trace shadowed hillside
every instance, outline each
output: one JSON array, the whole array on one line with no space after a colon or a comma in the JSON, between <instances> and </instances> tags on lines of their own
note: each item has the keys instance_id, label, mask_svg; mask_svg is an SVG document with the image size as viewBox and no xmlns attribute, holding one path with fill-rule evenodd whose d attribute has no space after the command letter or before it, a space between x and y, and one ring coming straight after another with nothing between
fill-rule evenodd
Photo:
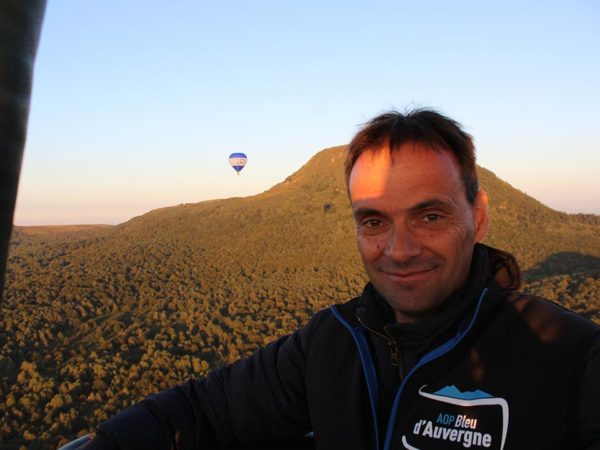
<instances>
[{"instance_id":1,"label":"shadowed hillside","mask_svg":"<svg viewBox=\"0 0 600 450\"><path fill-rule=\"evenodd\" d=\"M97 423L144 396L252 352L257 347L301 326L316 310L359 294L366 279L355 246L351 216L343 179L343 146L318 152L303 168L266 192L255 196L188 204L152 211L118 226L71 230L46 228L38 230L16 228L13 238L0 330L0 447L48 448L91 429ZM555 212L510 186L485 169L480 169L481 183L490 196L492 224L487 243L515 253L527 269L528 289L556 299L595 320L599 320L600 271L600 217L589 215L571 215Z\"/></svg>"}]
</instances>

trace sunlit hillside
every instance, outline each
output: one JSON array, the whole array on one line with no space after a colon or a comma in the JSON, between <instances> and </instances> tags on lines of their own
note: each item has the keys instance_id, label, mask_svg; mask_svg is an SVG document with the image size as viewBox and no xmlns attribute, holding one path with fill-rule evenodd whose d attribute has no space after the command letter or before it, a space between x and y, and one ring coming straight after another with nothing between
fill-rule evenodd
<instances>
[{"instance_id":1,"label":"sunlit hillside","mask_svg":"<svg viewBox=\"0 0 600 450\"><path fill-rule=\"evenodd\" d=\"M343 180L343 146L320 151L304 167L268 191L252 197L216 200L155 210L117 226L79 229L16 229L13 236L0 329L0 448L50 448L91 430L94 425L146 395L189 378L205 374L210 368L232 361L283 334L300 327L316 310L358 295L366 280L355 246L350 211ZM487 243L515 253L526 271L527 290L546 295L600 322L600 216L558 213L515 189L485 169L480 169L481 183L490 196L492 226Z\"/></svg>"}]
</instances>

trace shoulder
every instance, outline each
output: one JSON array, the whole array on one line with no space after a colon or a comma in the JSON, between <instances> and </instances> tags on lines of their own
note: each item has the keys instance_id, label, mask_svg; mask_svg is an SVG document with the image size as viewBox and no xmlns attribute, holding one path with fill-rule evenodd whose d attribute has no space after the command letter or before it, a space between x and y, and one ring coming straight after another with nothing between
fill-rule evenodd
<instances>
[{"instance_id":1,"label":"shoulder","mask_svg":"<svg viewBox=\"0 0 600 450\"><path fill-rule=\"evenodd\" d=\"M515 291L507 291L501 292L492 290L490 293L492 300L498 307L492 315L495 322L502 322L506 326L514 327L522 324L539 339L544 342L553 342L560 341L567 345L571 342L579 347L588 347L594 339L600 335L600 326L588 319L548 299Z\"/></svg>"},{"instance_id":2,"label":"shoulder","mask_svg":"<svg viewBox=\"0 0 600 450\"><path fill-rule=\"evenodd\" d=\"M324 343L331 343L333 338L337 341L344 335L349 334L345 332L341 333L345 328L339 318L341 314L345 322L356 322L355 315L356 308L360 298L358 297L343 303L335 304L319 311L310 319L308 323L290 336L290 340L301 346L307 354L311 347L319 346Z\"/></svg>"},{"instance_id":3,"label":"shoulder","mask_svg":"<svg viewBox=\"0 0 600 450\"><path fill-rule=\"evenodd\" d=\"M347 320L352 320L355 315L356 310L360 300L360 297L356 297L343 303L336 303L331 306L318 311L300 331L311 333L332 327L336 327L340 326L338 316L342 316Z\"/></svg>"},{"instance_id":4,"label":"shoulder","mask_svg":"<svg viewBox=\"0 0 600 450\"><path fill-rule=\"evenodd\" d=\"M307 326L313 330L322 329L326 329L332 327L336 328L341 326L340 318L345 322L353 324L356 322L356 311L361 301L361 297L356 297L343 303L336 303L316 313L309 322Z\"/></svg>"},{"instance_id":5,"label":"shoulder","mask_svg":"<svg viewBox=\"0 0 600 450\"><path fill-rule=\"evenodd\" d=\"M559 326L576 326L588 330L592 333L596 333L600 332L600 326L588 319L568 309L557 303L545 298L521 293L509 296L508 301L520 314L532 320L537 324L548 326L552 325Z\"/></svg>"}]
</instances>

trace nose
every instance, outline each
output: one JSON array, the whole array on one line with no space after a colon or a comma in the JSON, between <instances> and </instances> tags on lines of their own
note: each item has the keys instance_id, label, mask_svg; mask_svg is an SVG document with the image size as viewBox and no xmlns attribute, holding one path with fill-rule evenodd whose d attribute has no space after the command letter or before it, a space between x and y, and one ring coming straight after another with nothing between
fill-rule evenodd
<instances>
[{"instance_id":1,"label":"nose","mask_svg":"<svg viewBox=\"0 0 600 450\"><path fill-rule=\"evenodd\" d=\"M396 262L403 263L421 254L422 246L420 240L410 228L401 224L395 224L392 231L389 236L387 244L384 253L390 259Z\"/></svg>"}]
</instances>

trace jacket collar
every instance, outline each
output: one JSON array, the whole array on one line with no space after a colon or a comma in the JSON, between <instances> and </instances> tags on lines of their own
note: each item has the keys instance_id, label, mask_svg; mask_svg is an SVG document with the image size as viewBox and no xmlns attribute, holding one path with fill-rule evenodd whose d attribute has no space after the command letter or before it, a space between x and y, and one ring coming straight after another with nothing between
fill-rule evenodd
<instances>
[{"instance_id":1,"label":"jacket collar","mask_svg":"<svg viewBox=\"0 0 600 450\"><path fill-rule=\"evenodd\" d=\"M494 282L503 289L514 291L520 289L522 282L522 274L519 266L514 256L507 252L481 244L477 244L476 247L481 247L486 249L488 255L490 268L490 274Z\"/></svg>"}]
</instances>

